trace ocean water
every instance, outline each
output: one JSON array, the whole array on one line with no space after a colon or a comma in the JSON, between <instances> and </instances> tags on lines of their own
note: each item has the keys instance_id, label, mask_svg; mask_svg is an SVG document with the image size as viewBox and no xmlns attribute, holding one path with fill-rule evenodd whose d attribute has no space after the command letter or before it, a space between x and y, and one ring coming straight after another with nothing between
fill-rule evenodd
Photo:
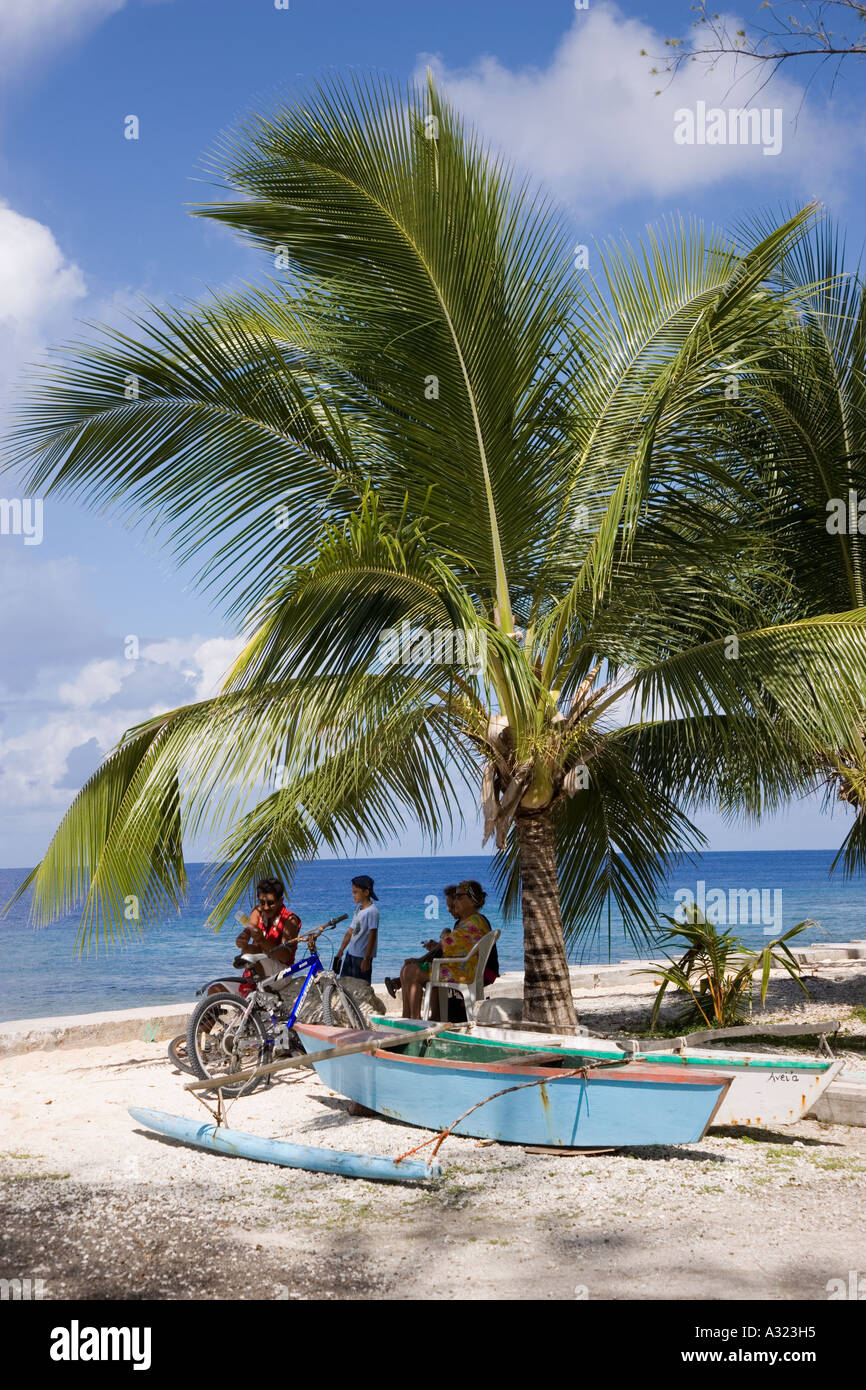
<instances>
[{"instance_id":1,"label":"ocean water","mask_svg":"<svg viewBox=\"0 0 866 1390\"><path fill-rule=\"evenodd\" d=\"M29 925L29 900L23 899L0 924L4 969L0 983L0 1020L73 1014L189 1000L203 980L231 971L236 925L230 921L217 935L205 926L205 865L189 865L190 895L180 916L148 927L131 942L76 953L77 917L68 917L40 930ZM672 914L687 890L700 902L702 889L708 907L724 902L726 917L749 945L764 945L769 936L811 917L821 926L802 935L800 943L866 938L866 879L845 880L839 875L829 876L832 851L709 852L675 869L657 903L659 914ZM498 948L502 970L522 968L522 927L519 919L505 924L496 904L487 856L323 861L299 867L289 901L309 928L336 914L352 911L351 876L367 871L375 880L381 914L379 951L373 979L397 973L406 955L421 954L421 940L437 936L448 919L441 896L444 884L475 877L491 892L485 910L493 926L503 929ZM613 908L609 932L606 913L599 935L579 941L569 954L575 963L637 958L638 953L623 934L621 920ZM27 871L0 869L0 904L7 902ZM322 938L321 958L330 963L330 940L340 940L343 926Z\"/></svg>"}]
</instances>

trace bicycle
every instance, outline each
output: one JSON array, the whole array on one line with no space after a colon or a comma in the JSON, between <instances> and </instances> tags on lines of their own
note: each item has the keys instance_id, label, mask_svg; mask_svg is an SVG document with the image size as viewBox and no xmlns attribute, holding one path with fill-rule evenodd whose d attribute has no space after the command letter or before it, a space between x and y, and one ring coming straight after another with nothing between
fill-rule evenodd
<instances>
[{"instance_id":1,"label":"bicycle","mask_svg":"<svg viewBox=\"0 0 866 1390\"><path fill-rule=\"evenodd\" d=\"M352 996L344 989L335 973L323 965L315 945L319 936L347 919L346 913L297 938L307 943L310 955L266 979L259 981L246 999L225 991L204 997L189 1020L186 1042L186 1068L202 1079L263 1066L277 1055L293 1055L304 1051L293 1026L301 1013L320 1010L326 1024L367 1029L367 1021ZM251 1094L263 1081L269 1086L271 1078L256 1077L221 1090L225 1098ZM306 971L300 990L294 998L290 997L293 980ZM262 957L244 954L242 960L254 962ZM278 945L269 955L286 948Z\"/></svg>"}]
</instances>

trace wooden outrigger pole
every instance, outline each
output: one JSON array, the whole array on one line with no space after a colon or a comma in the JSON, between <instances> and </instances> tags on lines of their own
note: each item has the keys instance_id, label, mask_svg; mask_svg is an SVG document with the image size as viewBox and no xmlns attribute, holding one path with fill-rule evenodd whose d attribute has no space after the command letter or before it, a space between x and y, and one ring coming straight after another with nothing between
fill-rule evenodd
<instances>
[{"instance_id":1,"label":"wooden outrigger pole","mask_svg":"<svg viewBox=\"0 0 866 1390\"><path fill-rule=\"evenodd\" d=\"M433 1037L444 1029L454 1027L445 1022L430 1028L414 1032L400 1032L361 1043L347 1044L312 1054L306 1054L266 1064L251 1070L220 1075L212 1078L185 1083L185 1089L191 1092L220 1090L230 1085L235 1085L260 1077L295 1068L314 1067L325 1061L345 1056L401 1046Z\"/></svg>"}]
</instances>

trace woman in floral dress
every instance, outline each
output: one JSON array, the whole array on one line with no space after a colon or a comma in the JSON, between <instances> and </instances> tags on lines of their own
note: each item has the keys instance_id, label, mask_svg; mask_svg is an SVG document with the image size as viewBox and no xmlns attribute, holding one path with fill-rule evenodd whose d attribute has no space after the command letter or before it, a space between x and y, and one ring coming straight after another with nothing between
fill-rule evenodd
<instances>
[{"instance_id":1,"label":"woman in floral dress","mask_svg":"<svg viewBox=\"0 0 866 1390\"><path fill-rule=\"evenodd\" d=\"M490 923L480 911L487 897L478 882L466 880L460 883L453 897L454 909L458 915L452 928L443 930L441 935L442 953L443 957L466 957L482 937L491 930ZM443 964L440 970L440 978L443 983L470 983L474 978L477 962L471 961L466 964L454 965Z\"/></svg>"},{"instance_id":2,"label":"woman in floral dress","mask_svg":"<svg viewBox=\"0 0 866 1390\"><path fill-rule=\"evenodd\" d=\"M490 924L480 911L487 897L478 881L468 880L462 882L446 894L448 910L455 919L453 925L443 929L439 943L431 942L423 943L430 948L425 957L406 960L399 980L387 981L390 993L395 996L396 989L401 987L403 996L403 1017L420 1018L424 987L429 983L432 960L438 957L457 958L466 956L485 933L491 930ZM459 965L442 965L439 976L443 983L469 983L474 977L476 966L474 962ZM434 992L431 1004L431 1020L438 1017L438 993ZM485 971L485 984L489 972Z\"/></svg>"}]
</instances>

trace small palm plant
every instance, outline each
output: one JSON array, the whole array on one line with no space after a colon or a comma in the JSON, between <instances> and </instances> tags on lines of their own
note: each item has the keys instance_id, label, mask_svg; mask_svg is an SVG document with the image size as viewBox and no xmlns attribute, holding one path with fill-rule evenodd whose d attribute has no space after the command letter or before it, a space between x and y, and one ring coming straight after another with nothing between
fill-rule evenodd
<instances>
[{"instance_id":1,"label":"small palm plant","mask_svg":"<svg viewBox=\"0 0 866 1390\"><path fill-rule=\"evenodd\" d=\"M807 919L771 941L760 951L752 950L730 930L720 931L694 907L691 920L684 923L666 915L673 928L662 938L666 944L686 944L684 954L667 968L637 972L663 977L655 999L651 1020L651 1032L655 1029L664 995L670 985L689 996L676 1020L678 1026L690 1025L723 1028L740 1024L751 1009L753 977L761 970L761 1004L765 1002L771 968L784 968L809 998L801 977L801 968L786 943L815 923Z\"/></svg>"}]
</instances>

